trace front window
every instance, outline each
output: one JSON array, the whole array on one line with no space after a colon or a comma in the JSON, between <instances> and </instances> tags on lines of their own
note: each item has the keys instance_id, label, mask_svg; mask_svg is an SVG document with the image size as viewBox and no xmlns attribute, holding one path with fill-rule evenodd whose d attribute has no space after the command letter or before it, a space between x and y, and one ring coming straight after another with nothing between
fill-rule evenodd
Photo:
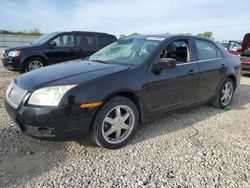
<instances>
[{"instance_id":1,"label":"front window","mask_svg":"<svg viewBox=\"0 0 250 188\"><path fill-rule=\"evenodd\" d=\"M51 34L46 34L42 36L38 39L35 41L31 43L37 45L43 44L56 35L56 33L49 33Z\"/></svg>"},{"instance_id":2,"label":"front window","mask_svg":"<svg viewBox=\"0 0 250 188\"><path fill-rule=\"evenodd\" d=\"M175 41L170 43L163 51L161 55L161 58L171 58L176 60L178 64L179 63L182 63L191 61L189 46L188 42L184 40L178 40L180 41Z\"/></svg>"},{"instance_id":3,"label":"front window","mask_svg":"<svg viewBox=\"0 0 250 188\"><path fill-rule=\"evenodd\" d=\"M90 56L89 60L92 61L100 61L110 63L108 62L113 63L126 64L135 65L143 63L146 58L149 57L156 48L165 38L159 37L151 37L143 38L131 37L133 38L128 38L117 41L97 52L91 56Z\"/></svg>"},{"instance_id":4,"label":"front window","mask_svg":"<svg viewBox=\"0 0 250 188\"><path fill-rule=\"evenodd\" d=\"M73 34L63 34L65 35L61 35L56 38L53 40L56 44L56 47L74 47L74 39Z\"/></svg>"}]
</instances>

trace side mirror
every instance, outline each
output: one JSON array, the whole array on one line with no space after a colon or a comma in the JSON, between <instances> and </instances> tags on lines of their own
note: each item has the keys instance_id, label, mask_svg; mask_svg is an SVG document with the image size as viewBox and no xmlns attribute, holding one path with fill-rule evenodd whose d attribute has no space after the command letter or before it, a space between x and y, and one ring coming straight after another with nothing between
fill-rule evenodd
<instances>
[{"instance_id":1,"label":"side mirror","mask_svg":"<svg viewBox=\"0 0 250 188\"><path fill-rule=\"evenodd\" d=\"M158 61L157 65L159 69L174 69L176 66L177 61L175 59L169 58L162 58Z\"/></svg>"},{"instance_id":2,"label":"side mirror","mask_svg":"<svg viewBox=\"0 0 250 188\"><path fill-rule=\"evenodd\" d=\"M54 41L50 41L48 45L50 48L53 48L57 46L56 42Z\"/></svg>"},{"instance_id":3,"label":"side mirror","mask_svg":"<svg viewBox=\"0 0 250 188\"><path fill-rule=\"evenodd\" d=\"M160 74L163 69L174 69L176 67L177 61L175 59L169 58L161 58L153 67L152 71L156 74Z\"/></svg>"}]
</instances>

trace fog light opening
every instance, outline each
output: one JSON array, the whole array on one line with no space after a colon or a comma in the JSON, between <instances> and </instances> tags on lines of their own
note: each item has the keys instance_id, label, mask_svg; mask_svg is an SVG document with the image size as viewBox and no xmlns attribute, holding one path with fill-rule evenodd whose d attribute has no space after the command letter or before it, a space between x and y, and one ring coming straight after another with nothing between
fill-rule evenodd
<instances>
[{"instance_id":1,"label":"fog light opening","mask_svg":"<svg viewBox=\"0 0 250 188\"><path fill-rule=\"evenodd\" d=\"M51 135L52 133L51 129L45 128L39 128L37 129L40 134L47 135Z\"/></svg>"}]
</instances>

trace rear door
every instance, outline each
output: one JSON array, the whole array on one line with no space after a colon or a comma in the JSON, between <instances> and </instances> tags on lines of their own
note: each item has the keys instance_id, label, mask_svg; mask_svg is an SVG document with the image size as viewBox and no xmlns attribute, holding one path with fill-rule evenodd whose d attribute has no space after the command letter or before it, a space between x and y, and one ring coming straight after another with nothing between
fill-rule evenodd
<instances>
[{"instance_id":1,"label":"rear door","mask_svg":"<svg viewBox=\"0 0 250 188\"><path fill-rule=\"evenodd\" d=\"M160 111L187 105L193 103L195 98L198 84L198 75L199 69L197 63L193 61L193 55L192 44L190 39L185 39L181 40L173 41L167 44L165 48L162 52L161 58L173 58L177 60L177 64L175 68L171 69L163 69L160 74L155 74L149 69L148 86L147 91L148 95L149 107L149 111L152 113L156 113Z\"/></svg>"},{"instance_id":2,"label":"rear door","mask_svg":"<svg viewBox=\"0 0 250 188\"><path fill-rule=\"evenodd\" d=\"M197 55L198 61L197 60L199 67L200 71L199 75L200 75L198 88L197 93L197 100L199 101L206 100L210 98L215 95L221 82L222 82L225 77L225 73L227 68L227 66L224 62L223 58L222 53L218 47L210 41L206 40L199 39L195 39L194 42L196 46Z\"/></svg>"},{"instance_id":3,"label":"rear door","mask_svg":"<svg viewBox=\"0 0 250 188\"><path fill-rule=\"evenodd\" d=\"M79 33L75 33L76 45L76 50L77 56L80 60L80 58L85 58L91 55L97 51L98 51L99 47L98 49L96 34L95 33L91 33L77 32Z\"/></svg>"},{"instance_id":4,"label":"rear door","mask_svg":"<svg viewBox=\"0 0 250 188\"><path fill-rule=\"evenodd\" d=\"M48 47L44 52L48 59L49 64L52 64L66 61L75 59L77 58L75 50L75 46L74 35L73 33L63 33L65 34L60 34L48 42L54 41L56 44L56 46L54 47Z\"/></svg>"}]
</instances>

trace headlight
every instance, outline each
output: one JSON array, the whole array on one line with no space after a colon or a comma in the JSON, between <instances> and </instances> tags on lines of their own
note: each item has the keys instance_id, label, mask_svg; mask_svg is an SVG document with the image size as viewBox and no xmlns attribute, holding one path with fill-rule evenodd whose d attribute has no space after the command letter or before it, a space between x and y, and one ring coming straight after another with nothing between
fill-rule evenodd
<instances>
[{"instance_id":1,"label":"headlight","mask_svg":"<svg viewBox=\"0 0 250 188\"><path fill-rule=\"evenodd\" d=\"M13 57L18 57L19 56L21 52L18 50L14 51L10 51L8 54L8 56Z\"/></svg>"},{"instance_id":2,"label":"headlight","mask_svg":"<svg viewBox=\"0 0 250 188\"><path fill-rule=\"evenodd\" d=\"M67 91L76 86L77 85L64 85L60 86L54 86L42 88L35 91L34 91L29 99L28 104L34 105L45 106L58 106L63 96Z\"/></svg>"}]
</instances>

